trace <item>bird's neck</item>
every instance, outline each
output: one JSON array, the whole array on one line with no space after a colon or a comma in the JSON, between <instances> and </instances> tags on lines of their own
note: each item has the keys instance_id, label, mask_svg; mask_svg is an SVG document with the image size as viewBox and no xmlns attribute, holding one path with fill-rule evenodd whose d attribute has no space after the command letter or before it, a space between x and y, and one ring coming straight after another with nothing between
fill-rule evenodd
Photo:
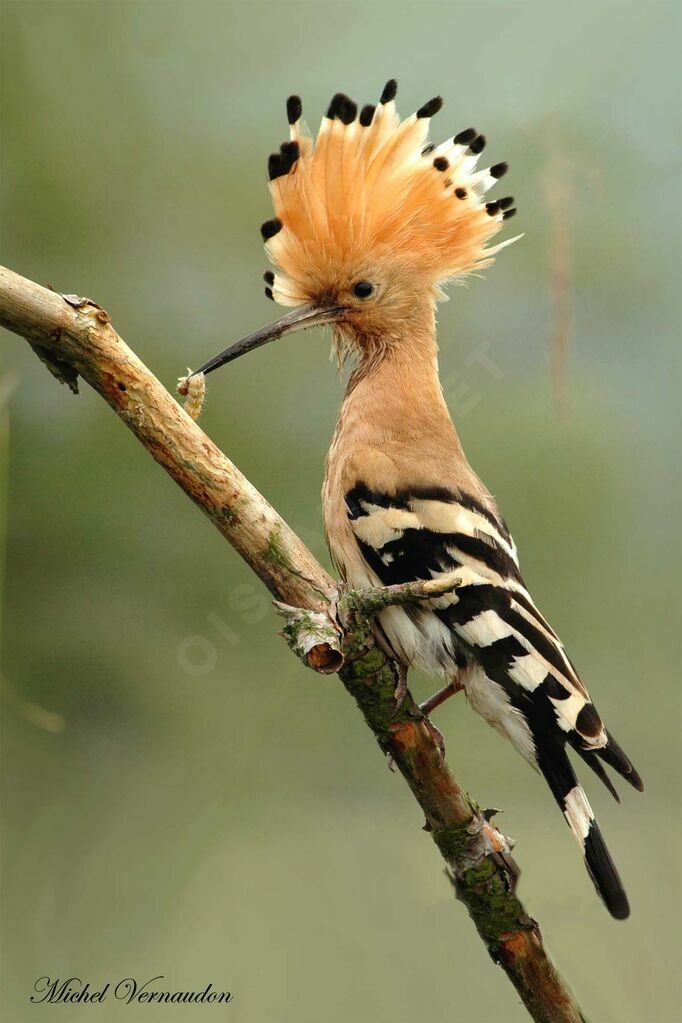
<instances>
[{"instance_id":1,"label":"bird's neck","mask_svg":"<svg viewBox=\"0 0 682 1023\"><path fill-rule=\"evenodd\" d=\"M395 448L415 452L423 450L461 454L461 446L445 402L438 372L438 352L433 311L420 323L407 325L403 335L391 339L381 350L378 356L375 351L362 359L350 377L337 425L336 438L342 436L353 447L389 444Z\"/></svg>"}]
</instances>

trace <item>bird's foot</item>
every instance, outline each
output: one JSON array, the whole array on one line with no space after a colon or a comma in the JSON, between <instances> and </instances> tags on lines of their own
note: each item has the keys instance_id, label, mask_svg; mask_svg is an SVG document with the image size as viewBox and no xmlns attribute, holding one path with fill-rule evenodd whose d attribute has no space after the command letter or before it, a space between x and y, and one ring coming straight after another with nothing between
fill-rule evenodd
<instances>
[{"instance_id":1,"label":"bird's foot","mask_svg":"<svg viewBox=\"0 0 682 1023\"><path fill-rule=\"evenodd\" d=\"M419 708L423 715L423 720L431 735L440 753L441 761L445 756L445 744L443 735L430 719L430 714L439 706L449 698L464 688L463 684L458 682L452 681L424 702L420 704Z\"/></svg>"},{"instance_id":2,"label":"bird's foot","mask_svg":"<svg viewBox=\"0 0 682 1023\"><path fill-rule=\"evenodd\" d=\"M430 734L438 750L440 760L441 764L445 758L445 741L442 733L425 714L422 721L423 722Z\"/></svg>"},{"instance_id":3,"label":"bird's foot","mask_svg":"<svg viewBox=\"0 0 682 1023\"><path fill-rule=\"evenodd\" d=\"M394 692L395 710L399 710L407 692L407 670L404 665L398 664L397 666L398 680Z\"/></svg>"}]
</instances>

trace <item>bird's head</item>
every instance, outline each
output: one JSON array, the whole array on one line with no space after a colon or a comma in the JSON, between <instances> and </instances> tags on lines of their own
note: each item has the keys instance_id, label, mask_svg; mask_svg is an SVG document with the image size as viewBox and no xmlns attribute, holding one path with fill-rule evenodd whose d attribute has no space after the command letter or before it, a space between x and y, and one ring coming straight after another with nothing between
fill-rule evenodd
<instances>
[{"instance_id":1,"label":"bird's head","mask_svg":"<svg viewBox=\"0 0 682 1023\"><path fill-rule=\"evenodd\" d=\"M466 129L437 146L427 141L430 120L443 104L437 96L401 123L395 108L396 82L392 79L385 87L378 105L359 109L348 97L337 93L322 121L315 143L302 129L300 98L291 96L286 104L291 136L269 159L268 168L275 215L260 228L273 269L264 273L266 295L279 304L293 307L293 311L233 345L195 372L208 372L250 350L286 334L318 324L331 324L339 353L374 357L432 315L435 302L444 296L443 285L492 264L495 253L516 239L485 247L514 211L511 196L486 203L485 194L508 169L502 162L481 170L477 167L486 139L474 129Z\"/></svg>"}]
</instances>

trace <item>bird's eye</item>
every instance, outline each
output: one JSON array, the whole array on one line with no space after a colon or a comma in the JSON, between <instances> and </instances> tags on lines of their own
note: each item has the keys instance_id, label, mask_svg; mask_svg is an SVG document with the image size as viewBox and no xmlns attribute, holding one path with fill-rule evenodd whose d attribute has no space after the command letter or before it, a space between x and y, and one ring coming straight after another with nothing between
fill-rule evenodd
<instances>
[{"instance_id":1,"label":"bird's eye","mask_svg":"<svg viewBox=\"0 0 682 1023\"><path fill-rule=\"evenodd\" d=\"M365 299L372 295L375 289L372 283L365 281L359 281L353 286L352 291L355 296L361 299Z\"/></svg>"}]
</instances>

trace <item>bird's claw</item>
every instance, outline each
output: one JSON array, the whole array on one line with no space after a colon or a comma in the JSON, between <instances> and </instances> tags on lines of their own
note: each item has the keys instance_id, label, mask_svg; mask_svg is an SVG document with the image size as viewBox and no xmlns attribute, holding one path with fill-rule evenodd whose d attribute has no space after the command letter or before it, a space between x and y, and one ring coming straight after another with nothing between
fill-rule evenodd
<instances>
[{"instance_id":1,"label":"bird's claw","mask_svg":"<svg viewBox=\"0 0 682 1023\"><path fill-rule=\"evenodd\" d=\"M422 719L424 724L429 732L439 753L440 762L442 763L445 758L445 741L442 733L425 714Z\"/></svg>"},{"instance_id":2,"label":"bird's claw","mask_svg":"<svg viewBox=\"0 0 682 1023\"><path fill-rule=\"evenodd\" d=\"M395 711L399 710L404 700L407 690L407 669L402 665L397 665L398 680L394 691Z\"/></svg>"}]
</instances>

